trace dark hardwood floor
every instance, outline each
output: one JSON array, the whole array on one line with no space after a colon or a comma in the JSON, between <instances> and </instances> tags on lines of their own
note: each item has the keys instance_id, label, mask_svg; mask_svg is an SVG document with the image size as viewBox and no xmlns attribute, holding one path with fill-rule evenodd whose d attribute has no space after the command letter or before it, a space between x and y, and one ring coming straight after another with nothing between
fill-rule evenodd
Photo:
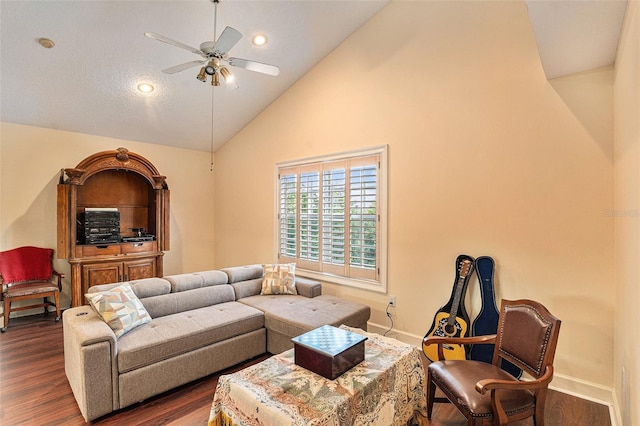
<instances>
[{"instance_id":1,"label":"dark hardwood floor","mask_svg":"<svg viewBox=\"0 0 640 426\"><path fill-rule=\"evenodd\" d=\"M53 315L12 319L7 332L0 335L0 425L6 426L21 425L81 425L85 424L65 376L62 333L62 322L53 322ZM94 425L159 425L202 426L207 424L212 399L219 375L212 375L94 421ZM610 425L608 407L583 400L562 393L551 391L548 396L545 423L549 426L586 425ZM433 420L428 423L433 426L462 426L467 422L450 404L435 404ZM260 361L266 357L260 357L221 373L228 373ZM517 422L515 426L528 426L534 423L530 420Z\"/></svg>"}]
</instances>

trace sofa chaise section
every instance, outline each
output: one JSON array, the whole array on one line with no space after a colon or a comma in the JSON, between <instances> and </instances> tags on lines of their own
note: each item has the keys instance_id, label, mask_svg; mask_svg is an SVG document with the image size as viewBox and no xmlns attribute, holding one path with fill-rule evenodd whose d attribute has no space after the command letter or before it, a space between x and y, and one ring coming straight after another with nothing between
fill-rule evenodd
<instances>
[{"instance_id":1,"label":"sofa chaise section","mask_svg":"<svg viewBox=\"0 0 640 426\"><path fill-rule=\"evenodd\" d=\"M317 281L296 277L295 281L298 295L261 295L262 268L259 264L250 266L222 269L229 276L229 282L235 291L237 301L248 306L254 307L264 313L267 332L267 352L277 354L289 349L293 348L292 338L324 325L338 326L343 324L349 326L367 330L367 322L370 317L370 307L360 303L350 301L333 296L321 294L321 284Z\"/></svg>"}]
</instances>

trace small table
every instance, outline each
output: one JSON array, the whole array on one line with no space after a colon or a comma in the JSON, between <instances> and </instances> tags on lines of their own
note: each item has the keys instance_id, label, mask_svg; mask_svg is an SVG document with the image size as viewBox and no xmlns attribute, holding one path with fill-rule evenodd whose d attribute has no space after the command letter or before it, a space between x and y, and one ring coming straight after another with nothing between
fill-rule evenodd
<instances>
[{"instance_id":1,"label":"small table","mask_svg":"<svg viewBox=\"0 0 640 426\"><path fill-rule=\"evenodd\" d=\"M233 374L220 376L214 396L208 426L237 425L320 425L325 426L378 425L406 425L411 419L415 423L426 423L426 381L419 349L396 340L345 326L340 327L369 337L365 344L365 360L336 379L330 380L294 364L294 350L290 350Z\"/></svg>"}]
</instances>

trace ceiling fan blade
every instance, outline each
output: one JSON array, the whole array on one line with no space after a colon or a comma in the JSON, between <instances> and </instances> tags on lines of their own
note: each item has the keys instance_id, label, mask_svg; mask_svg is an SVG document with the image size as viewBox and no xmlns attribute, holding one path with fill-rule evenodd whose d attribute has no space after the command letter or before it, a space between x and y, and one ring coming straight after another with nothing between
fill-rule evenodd
<instances>
[{"instance_id":1,"label":"ceiling fan blade","mask_svg":"<svg viewBox=\"0 0 640 426\"><path fill-rule=\"evenodd\" d=\"M172 74L177 73L196 66L199 65L206 63L206 60L195 60L197 61L193 61L178 65L165 69L162 70L163 73L168 74Z\"/></svg>"},{"instance_id":2,"label":"ceiling fan blade","mask_svg":"<svg viewBox=\"0 0 640 426\"><path fill-rule=\"evenodd\" d=\"M219 52L223 56L241 40L242 34L234 28L227 26L222 33L216 42L214 46L214 51Z\"/></svg>"},{"instance_id":3,"label":"ceiling fan blade","mask_svg":"<svg viewBox=\"0 0 640 426\"><path fill-rule=\"evenodd\" d=\"M201 56L205 56L201 50L195 48L182 43L172 39L156 33L150 32L145 32L144 35L148 37L180 48L184 49Z\"/></svg>"},{"instance_id":4,"label":"ceiling fan blade","mask_svg":"<svg viewBox=\"0 0 640 426\"><path fill-rule=\"evenodd\" d=\"M261 73L270 75L275 76L279 75L280 71L279 67L254 61L238 58L229 58L228 61L229 65Z\"/></svg>"}]
</instances>

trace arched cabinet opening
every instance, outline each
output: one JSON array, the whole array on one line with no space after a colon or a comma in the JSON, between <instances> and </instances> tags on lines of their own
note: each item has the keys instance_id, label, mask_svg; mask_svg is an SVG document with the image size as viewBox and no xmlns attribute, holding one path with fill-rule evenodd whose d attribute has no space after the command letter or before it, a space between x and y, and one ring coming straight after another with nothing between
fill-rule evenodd
<instances>
[{"instance_id":1,"label":"arched cabinet opening","mask_svg":"<svg viewBox=\"0 0 640 426\"><path fill-rule=\"evenodd\" d=\"M78 306L84 303L84 295L91 286L102 284L120 282L163 275L162 257L169 248L169 192L165 176L160 175L154 165L143 157L124 148L101 152L85 159L74 168L62 170L58 187L58 258L67 258L71 266L71 306Z\"/></svg>"}]
</instances>

